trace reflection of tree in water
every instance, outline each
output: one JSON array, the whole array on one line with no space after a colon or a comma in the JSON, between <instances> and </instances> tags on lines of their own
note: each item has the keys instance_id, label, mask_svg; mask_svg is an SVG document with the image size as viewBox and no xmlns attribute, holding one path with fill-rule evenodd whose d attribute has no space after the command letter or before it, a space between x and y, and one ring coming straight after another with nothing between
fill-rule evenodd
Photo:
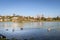
<instances>
[{"instance_id":1,"label":"reflection of tree in water","mask_svg":"<svg viewBox=\"0 0 60 40\"><path fill-rule=\"evenodd\" d=\"M35 28L39 28L43 26L43 22L31 22L29 25L30 27Z\"/></svg>"},{"instance_id":2,"label":"reflection of tree in water","mask_svg":"<svg viewBox=\"0 0 60 40\"><path fill-rule=\"evenodd\" d=\"M24 24L25 23L18 23L18 28L19 26L20 30L23 30Z\"/></svg>"},{"instance_id":3,"label":"reflection of tree in water","mask_svg":"<svg viewBox=\"0 0 60 40\"><path fill-rule=\"evenodd\" d=\"M17 29L17 23L13 23L12 26L12 32L16 31L15 30L16 27Z\"/></svg>"},{"instance_id":4,"label":"reflection of tree in water","mask_svg":"<svg viewBox=\"0 0 60 40\"><path fill-rule=\"evenodd\" d=\"M24 27L24 23L18 23L19 28L23 28Z\"/></svg>"},{"instance_id":5,"label":"reflection of tree in water","mask_svg":"<svg viewBox=\"0 0 60 40\"><path fill-rule=\"evenodd\" d=\"M12 26L14 29L18 27L18 23L13 23Z\"/></svg>"},{"instance_id":6,"label":"reflection of tree in water","mask_svg":"<svg viewBox=\"0 0 60 40\"><path fill-rule=\"evenodd\" d=\"M4 25L5 23L0 22L0 28L4 28Z\"/></svg>"},{"instance_id":7,"label":"reflection of tree in water","mask_svg":"<svg viewBox=\"0 0 60 40\"><path fill-rule=\"evenodd\" d=\"M4 23L4 28L8 29L6 28L8 28L8 24L6 23Z\"/></svg>"},{"instance_id":8,"label":"reflection of tree in water","mask_svg":"<svg viewBox=\"0 0 60 40\"><path fill-rule=\"evenodd\" d=\"M23 30L23 23L13 23L13 27L12 31L14 32L16 28L18 30L19 29Z\"/></svg>"},{"instance_id":9,"label":"reflection of tree in water","mask_svg":"<svg viewBox=\"0 0 60 40\"><path fill-rule=\"evenodd\" d=\"M12 33L13 32L16 30L12 29Z\"/></svg>"},{"instance_id":10,"label":"reflection of tree in water","mask_svg":"<svg viewBox=\"0 0 60 40\"><path fill-rule=\"evenodd\" d=\"M5 23L3 24L5 29L6 29L7 32L8 30L8 25L9 24Z\"/></svg>"}]
</instances>

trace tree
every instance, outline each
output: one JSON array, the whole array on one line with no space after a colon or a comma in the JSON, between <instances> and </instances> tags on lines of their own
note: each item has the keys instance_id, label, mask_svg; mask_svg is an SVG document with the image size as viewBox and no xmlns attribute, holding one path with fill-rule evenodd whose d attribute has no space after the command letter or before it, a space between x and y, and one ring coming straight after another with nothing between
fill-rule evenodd
<instances>
[{"instance_id":1,"label":"tree","mask_svg":"<svg viewBox=\"0 0 60 40\"><path fill-rule=\"evenodd\" d=\"M58 16L55 18L58 20L60 20L60 17Z\"/></svg>"}]
</instances>

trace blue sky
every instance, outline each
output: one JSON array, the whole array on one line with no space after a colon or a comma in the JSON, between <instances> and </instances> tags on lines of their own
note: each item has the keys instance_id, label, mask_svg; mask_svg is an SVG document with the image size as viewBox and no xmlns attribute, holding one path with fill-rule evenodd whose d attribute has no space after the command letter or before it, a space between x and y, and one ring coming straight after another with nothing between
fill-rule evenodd
<instances>
[{"instance_id":1,"label":"blue sky","mask_svg":"<svg viewBox=\"0 0 60 40\"><path fill-rule=\"evenodd\" d=\"M51 16L49 17L53 17L60 16L60 0L0 0L0 15L13 15L15 13L17 15L27 16L31 16L42 15L42 14L46 17Z\"/></svg>"}]
</instances>

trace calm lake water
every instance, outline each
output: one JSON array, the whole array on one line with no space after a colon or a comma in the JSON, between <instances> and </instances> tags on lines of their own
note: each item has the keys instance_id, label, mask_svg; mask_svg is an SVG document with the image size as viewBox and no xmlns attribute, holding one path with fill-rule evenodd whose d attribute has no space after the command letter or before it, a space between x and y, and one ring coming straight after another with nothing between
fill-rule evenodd
<instances>
[{"instance_id":1,"label":"calm lake water","mask_svg":"<svg viewBox=\"0 0 60 40\"><path fill-rule=\"evenodd\" d=\"M60 40L60 22L31 22L23 23L9 22L0 22L0 34L1 34L7 37L7 39L11 39L14 38L20 40L31 40L29 39L38 40Z\"/></svg>"}]
</instances>

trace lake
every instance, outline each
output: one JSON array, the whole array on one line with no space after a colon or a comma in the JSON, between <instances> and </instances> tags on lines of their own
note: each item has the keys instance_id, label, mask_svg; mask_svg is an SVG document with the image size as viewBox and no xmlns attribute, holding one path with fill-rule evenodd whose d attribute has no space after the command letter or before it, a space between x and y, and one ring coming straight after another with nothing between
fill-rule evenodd
<instances>
[{"instance_id":1,"label":"lake","mask_svg":"<svg viewBox=\"0 0 60 40\"><path fill-rule=\"evenodd\" d=\"M11 39L14 38L20 40L60 40L60 22L29 22L23 23L9 22L0 22L0 34L1 34L5 36L6 36L7 39Z\"/></svg>"}]
</instances>

